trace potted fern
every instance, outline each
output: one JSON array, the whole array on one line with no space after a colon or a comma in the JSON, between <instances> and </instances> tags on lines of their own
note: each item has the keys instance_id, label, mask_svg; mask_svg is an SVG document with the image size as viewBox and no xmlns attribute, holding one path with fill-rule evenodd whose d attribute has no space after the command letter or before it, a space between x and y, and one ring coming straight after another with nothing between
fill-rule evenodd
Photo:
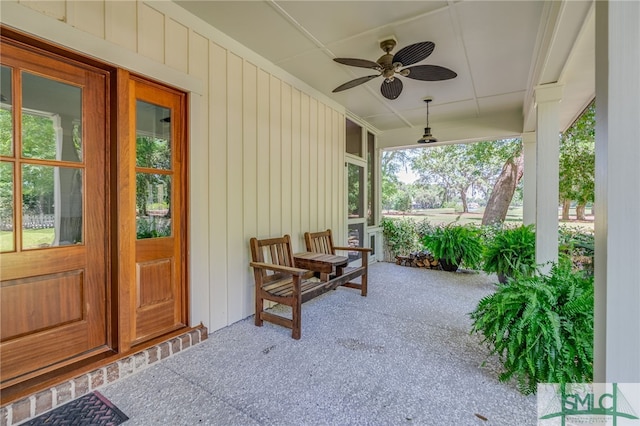
<instances>
[{"instance_id":1,"label":"potted fern","mask_svg":"<svg viewBox=\"0 0 640 426\"><path fill-rule=\"evenodd\" d=\"M495 293L481 299L476 308L470 315L473 322L472 332L481 334L491 353L499 356L504 369L498 379L503 382L515 378L520 391L525 394L535 393L537 383L576 383L591 382L593 378L593 308L594 298L593 277L580 271L573 271L570 260L561 259L560 263L554 265L548 275L520 276L499 287Z\"/></svg>"},{"instance_id":2,"label":"potted fern","mask_svg":"<svg viewBox=\"0 0 640 426\"><path fill-rule=\"evenodd\" d=\"M458 225L450 224L446 226L435 227L422 237L422 241L426 249L430 251L433 256L438 259L443 270L453 272L457 271L458 267L464 264L467 268L475 269L479 266L482 260L483 248L480 230L476 227L469 225Z\"/></svg>"},{"instance_id":3,"label":"potted fern","mask_svg":"<svg viewBox=\"0 0 640 426\"><path fill-rule=\"evenodd\" d=\"M532 225L509 228L504 228L497 231L486 247L483 260L483 270L488 273L496 273L500 283L505 284L508 278L514 278L521 275L528 277L534 275L537 269L535 257L535 233Z\"/></svg>"}]
</instances>

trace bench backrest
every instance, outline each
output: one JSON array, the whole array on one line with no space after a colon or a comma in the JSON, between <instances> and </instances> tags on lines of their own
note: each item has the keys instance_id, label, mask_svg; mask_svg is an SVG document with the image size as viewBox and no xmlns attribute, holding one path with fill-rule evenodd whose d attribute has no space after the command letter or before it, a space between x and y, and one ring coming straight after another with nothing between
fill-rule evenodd
<instances>
[{"instance_id":1,"label":"bench backrest","mask_svg":"<svg viewBox=\"0 0 640 426\"><path fill-rule=\"evenodd\" d=\"M315 233L305 232L304 237L307 251L312 252L330 254L335 255L335 251L333 243L332 234L331 230L327 230L325 231L317 232Z\"/></svg>"},{"instance_id":2,"label":"bench backrest","mask_svg":"<svg viewBox=\"0 0 640 426\"><path fill-rule=\"evenodd\" d=\"M285 234L283 237L264 239L251 238L250 242L252 261L268 263L282 266L295 267L290 236ZM261 270L254 270L262 276L262 283L264 284L281 279L283 274L271 271L260 269Z\"/></svg>"}]
</instances>

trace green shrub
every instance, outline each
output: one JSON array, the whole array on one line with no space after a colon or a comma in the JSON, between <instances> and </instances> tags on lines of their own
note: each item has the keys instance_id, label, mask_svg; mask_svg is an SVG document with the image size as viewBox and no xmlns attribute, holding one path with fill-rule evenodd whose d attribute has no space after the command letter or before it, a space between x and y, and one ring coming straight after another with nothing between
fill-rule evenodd
<instances>
[{"instance_id":1,"label":"green shrub","mask_svg":"<svg viewBox=\"0 0 640 426\"><path fill-rule=\"evenodd\" d=\"M593 277L573 270L570 262L565 260L553 266L549 275L542 275L530 277L521 276L500 287L495 293L482 299L474 312L469 315L473 321L472 332L481 333L492 354L499 355L505 371L499 375L499 381L507 381L515 376L520 391L525 394L535 393L537 383L552 383L591 382L593 369L593 306L594 300Z\"/></svg>"},{"instance_id":2,"label":"green shrub","mask_svg":"<svg viewBox=\"0 0 640 426\"><path fill-rule=\"evenodd\" d=\"M415 233L416 235L417 241L422 241L423 237L428 234L434 231L434 225L433 225L426 219L421 220L421 221L414 224Z\"/></svg>"},{"instance_id":3,"label":"green shrub","mask_svg":"<svg viewBox=\"0 0 640 426\"><path fill-rule=\"evenodd\" d=\"M483 265L483 270L488 273L497 273L502 283L505 280L501 277L512 278L521 275L526 276L530 276L534 275L537 269L535 254L535 246L536 242L535 233L532 225L509 228L503 228L496 231L488 240L484 254Z\"/></svg>"},{"instance_id":4,"label":"green shrub","mask_svg":"<svg viewBox=\"0 0 640 426\"><path fill-rule=\"evenodd\" d=\"M593 231L585 230L580 228L564 226L559 226L559 252L560 256L568 257L572 262L575 270L581 270L593 275L594 259L594 246L595 244Z\"/></svg>"},{"instance_id":5,"label":"green shrub","mask_svg":"<svg viewBox=\"0 0 640 426\"><path fill-rule=\"evenodd\" d=\"M406 255L417 248L416 239L415 222L410 219L393 219L384 217L380 222L383 231L383 235L386 246L392 257L399 255Z\"/></svg>"},{"instance_id":6,"label":"green shrub","mask_svg":"<svg viewBox=\"0 0 640 426\"><path fill-rule=\"evenodd\" d=\"M455 267L450 270L456 270L458 266L463 265L472 269L477 269L482 261L483 249L481 232L480 228L470 225L456 225L452 223L446 226L437 226L432 228L430 232L424 235L422 241L426 249L430 251L432 255L442 263L446 270L446 264L450 264Z\"/></svg>"}]
</instances>

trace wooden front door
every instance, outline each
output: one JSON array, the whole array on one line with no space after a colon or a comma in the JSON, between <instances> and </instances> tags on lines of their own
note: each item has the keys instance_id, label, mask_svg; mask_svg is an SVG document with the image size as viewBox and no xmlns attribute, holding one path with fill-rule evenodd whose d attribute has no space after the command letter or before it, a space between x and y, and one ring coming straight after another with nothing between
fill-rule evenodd
<instances>
[{"instance_id":1,"label":"wooden front door","mask_svg":"<svg viewBox=\"0 0 640 426\"><path fill-rule=\"evenodd\" d=\"M1 381L4 385L108 350L106 295L108 278L107 237L107 169L105 162L107 149L106 112L108 96L105 72L16 45L3 39L0 76L0 316L0 335Z\"/></svg>"},{"instance_id":2,"label":"wooden front door","mask_svg":"<svg viewBox=\"0 0 640 426\"><path fill-rule=\"evenodd\" d=\"M135 192L135 210L124 214L135 215L135 277L130 300L132 316L131 344L135 345L155 337L186 326L186 281L185 266L186 252L185 193L184 162L186 145L184 132L185 94L132 77L129 84L130 96L129 109L131 113L129 144L134 147L135 161L131 161L135 185L131 187Z\"/></svg>"}]
</instances>

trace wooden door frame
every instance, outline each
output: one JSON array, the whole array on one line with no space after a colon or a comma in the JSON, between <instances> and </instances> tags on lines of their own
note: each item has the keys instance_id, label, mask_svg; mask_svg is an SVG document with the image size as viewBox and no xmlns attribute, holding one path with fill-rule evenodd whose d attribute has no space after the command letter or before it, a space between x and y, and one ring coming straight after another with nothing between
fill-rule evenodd
<instances>
[{"instance_id":1,"label":"wooden door frame","mask_svg":"<svg viewBox=\"0 0 640 426\"><path fill-rule=\"evenodd\" d=\"M106 104L108 111L105 120L106 155L105 180L105 197L107 220L105 225L106 271L106 339L108 347L105 352L79 360L70 360L1 384L1 403L5 404L24 396L72 377L87 373L102 366L180 334L190 327L189 298L190 294L189 271L189 217L187 213L190 198L188 182L189 170L189 129L188 93L130 73L125 70L77 53L52 43L4 26L0 24L0 40L2 44L9 43L26 50L86 67L96 68L106 73ZM159 87L184 94L182 141L180 145L182 160L181 180L182 202L179 207L182 217L181 228L176 230L181 242L181 257L183 290L182 299L182 313L186 327L132 347L130 330L131 314L128 306L135 274L135 265L131 266L125 260L134 259L136 229L135 218L121 213L135 211L135 191L130 191L132 196L121 196L118 189L135 183L135 144L131 158L131 144L125 144L129 137L129 80L132 76ZM133 239L124 237L133 234Z\"/></svg>"},{"instance_id":2,"label":"wooden door frame","mask_svg":"<svg viewBox=\"0 0 640 426\"><path fill-rule=\"evenodd\" d=\"M136 81L185 96L180 111L183 115L182 126L178 131L181 140L175 147L178 152L174 153L181 159L180 182L179 190L182 194L182 202L177 208L181 219L179 229L174 230L181 246L179 263L181 263L182 301L181 306L183 323L188 327L190 315L189 308L189 297L190 293L188 260L189 256L189 221L187 210L189 203L188 168L188 93L178 90L119 68L117 74L118 97L117 102L116 150L117 154L116 170L117 182L115 188L112 192L117 208L113 216L117 224L118 234L113 256L117 256L118 297L117 340L119 352L126 352L140 345L135 345L134 313L131 301L136 280L136 228L135 207L136 163L135 141L131 141L130 135L135 133L135 123L131 100L131 80Z\"/></svg>"}]
</instances>

